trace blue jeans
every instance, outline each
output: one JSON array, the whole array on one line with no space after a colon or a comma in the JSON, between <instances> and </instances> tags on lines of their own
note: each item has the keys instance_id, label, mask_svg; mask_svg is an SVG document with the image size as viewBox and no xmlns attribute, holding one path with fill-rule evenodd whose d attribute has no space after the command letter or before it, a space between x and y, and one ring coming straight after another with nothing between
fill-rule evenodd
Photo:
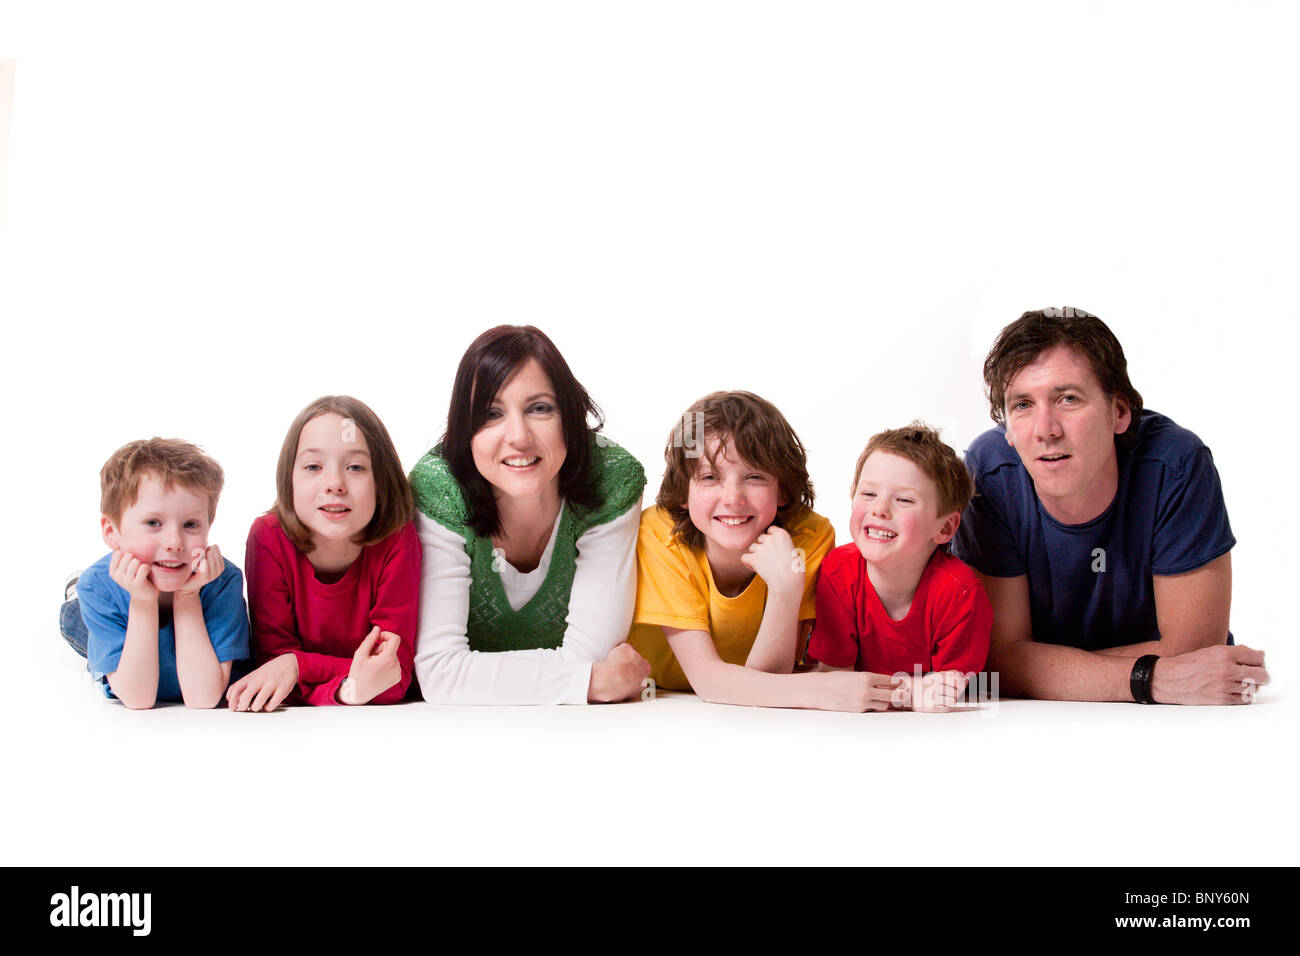
<instances>
[{"instance_id":1,"label":"blue jeans","mask_svg":"<svg viewBox=\"0 0 1300 956\"><path fill-rule=\"evenodd\" d=\"M88 631L80 611L79 600L74 596L62 605L59 622L61 634L70 647L83 658L88 658L87 644L88 640Z\"/></svg>"}]
</instances>

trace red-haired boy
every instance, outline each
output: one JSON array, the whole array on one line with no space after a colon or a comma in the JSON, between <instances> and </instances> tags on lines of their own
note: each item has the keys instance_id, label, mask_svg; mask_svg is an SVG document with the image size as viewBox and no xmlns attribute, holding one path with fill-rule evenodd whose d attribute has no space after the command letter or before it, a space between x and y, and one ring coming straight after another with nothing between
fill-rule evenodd
<instances>
[{"instance_id":1,"label":"red-haired boy","mask_svg":"<svg viewBox=\"0 0 1300 956\"><path fill-rule=\"evenodd\" d=\"M219 703L229 681L233 661L248 657L249 629L241 573L207 540L224 480L220 466L192 443L155 438L128 443L113 454L101 469L101 533L111 551L84 572L76 582L80 621L67 605L62 620L69 643L86 655L91 673L103 683L106 696L119 698L129 709L148 709L158 701L182 701L190 707L210 708Z\"/></svg>"},{"instance_id":2,"label":"red-haired boy","mask_svg":"<svg viewBox=\"0 0 1300 956\"><path fill-rule=\"evenodd\" d=\"M947 711L956 703L971 676L984 669L990 641L992 610L976 573L946 551L974 489L964 464L934 430L917 423L873 435L857 462L853 485L852 542L831 551L823 561L816 591L816 617L807 656L818 661L820 670L855 670L894 675L898 681L893 705L923 711Z\"/></svg>"}]
</instances>

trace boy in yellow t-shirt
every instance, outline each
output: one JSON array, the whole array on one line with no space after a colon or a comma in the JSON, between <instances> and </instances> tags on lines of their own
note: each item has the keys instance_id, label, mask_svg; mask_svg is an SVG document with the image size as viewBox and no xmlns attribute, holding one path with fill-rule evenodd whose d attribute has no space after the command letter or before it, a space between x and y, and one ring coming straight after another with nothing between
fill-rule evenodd
<instances>
[{"instance_id":1,"label":"boy in yellow t-shirt","mask_svg":"<svg viewBox=\"0 0 1300 956\"><path fill-rule=\"evenodd\" d=\"M862 672L792 673L802 656L815 613L814 597L818 566L835 542L831 522L812 511L813 493L801 442L778 408L750 392L715 392L692 404L674 429L665 449L666 471L655 505L642 513L638 543L638 588L630 642L651 664L654 683L664 689L693 690L707 702L854 711L888 709L895 681L884 675Z\"/></svg>"}]
</instances>

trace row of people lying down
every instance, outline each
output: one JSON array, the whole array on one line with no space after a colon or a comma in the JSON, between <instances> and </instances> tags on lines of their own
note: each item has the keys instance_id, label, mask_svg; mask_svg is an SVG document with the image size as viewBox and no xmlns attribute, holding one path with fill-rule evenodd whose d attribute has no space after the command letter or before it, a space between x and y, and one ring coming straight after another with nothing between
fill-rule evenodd
<instances>
[{"instance_id":1,"label":"row of people lying down","mask_svg":"<svg viewBox=\"0 0 1300 956\"><path fill-rule=\"evenodd\" d=\"M667 442L665 475L655 505L641 512L645 473L635 458L599 434L599 412L550 340L534 328L498 327L477 338L459 365L444 437L406 477L386 428L363 403L344 396L323 397L303 410L288 431L277 466L277 504L254 522L246 544L247 615L240 572L207 540L223 478L218 465L188 442L156 439L129 443L101 470L101 525L111 552L81 575L63 615L64 632L109 694L135 709L163 700L257 711L283 704L390 703L416 696L442 703L574 703L641 699L648 682L726 703L863 711L900 707L946 711L987 660L995 618L984 585L1000 586L948 552L955 534L966 551L992 561L1008 522L979 513L967 468L933 431L919 424L876 434L857 461L852 482L851 541L836 550L831 524L815 512L802 444L776 407L749 392L712 393L687 410ZM1268 680L1259 652L1226 646L1210 664L1248 671L1252 687ZM1153 699L1155 654L1128 660L1132 699ZM1084 636L1106 645L1104 615L1093 615ZM1095 563L1095 535L1065 543ZM1219 538L1198 543L1202 550L1233 545L1224 514ZM1123 615L1109 614L1109 624L1134 632ZM1149 414L1144 434L1168 422Z\"/></svg>"}]
</instances>

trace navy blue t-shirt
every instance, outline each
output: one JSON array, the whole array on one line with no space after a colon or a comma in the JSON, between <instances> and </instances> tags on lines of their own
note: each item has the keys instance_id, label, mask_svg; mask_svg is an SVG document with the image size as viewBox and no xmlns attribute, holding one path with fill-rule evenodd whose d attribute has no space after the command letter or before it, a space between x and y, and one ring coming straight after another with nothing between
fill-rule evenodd
<instances>
[{"instance_id":1,"label":"navy blue t-shirt","mask_svg":"<svg viewBox=\"0 0 1300 956\"><path fill-rule=\"evenodd\" d=\"M1028 576L1034 640L1092 650L1159 639L1152 576L1184 573L1201 567L1235 546L1217 472L1208 448L1191 432L1149 409L1141 414L1132 452L1117 445L1119 474L1116 497L1104 514L1082 525L1065 525L1050 516L1039 501L1030 477L1000 425L980 435L966 452L966 461L975 481L976 495L966 509L951 549L956 556L982 573L997 577Z\"/></svg>"}]
</instances>

